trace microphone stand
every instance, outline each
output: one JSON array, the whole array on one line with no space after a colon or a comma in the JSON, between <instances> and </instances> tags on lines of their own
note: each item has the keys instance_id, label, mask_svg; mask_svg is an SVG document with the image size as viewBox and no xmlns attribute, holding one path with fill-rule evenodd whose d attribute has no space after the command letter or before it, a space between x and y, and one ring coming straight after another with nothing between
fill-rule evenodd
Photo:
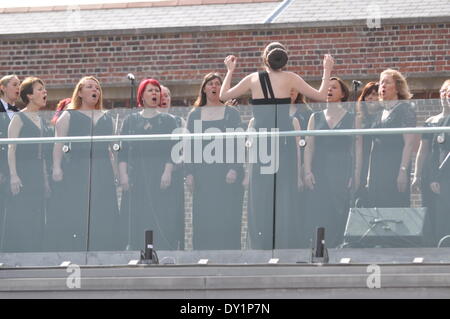
<instances>
[{"instance_id":1,"label":"microphone stand","mask_svg":"<svg viewBox=\"0 0 450 319\"><path fill-rule=\"evenodd\" d=\"M363 84L359 81L355 80L352 81L353 89L354 99L356 103L357 97L357 92L360 85L361 85Z\"/></svg>"},{"instance_id":2,"label":"microphone stand","mask_svg":"<svg viewBox=\"0 0 450 319\"><path fill-rule=\"evenodd\" d=\"M354 186L356 182L355 177L356 151L356 136L353 136L352 140L351 153L351 169L350 176L352 176L352 188L350 190L350 198L349 202L351 208L355 206L355 198L356 192L359 190L355 189L354 190L353 184ZM356 120L357 112L356 108L357 104L357 95L358 87L362 84L360 81L354 80L352 82L354 99L355 101L354 108L353 112L355 116L355 120Z\"/></svg>"},{"instance_id":3,"label":"microphone stand","mask_svg":"<svg viewBox=\"0 0 450 319\"><path fill-rule=\"evenodd\" d=\"M135 94L135 79L133 78L134 79L130 79L130 90L131 88L130 95L130 108L132 109L136 107L134 100L135 102L134 92Z\"/></svg>"}]
</instances>

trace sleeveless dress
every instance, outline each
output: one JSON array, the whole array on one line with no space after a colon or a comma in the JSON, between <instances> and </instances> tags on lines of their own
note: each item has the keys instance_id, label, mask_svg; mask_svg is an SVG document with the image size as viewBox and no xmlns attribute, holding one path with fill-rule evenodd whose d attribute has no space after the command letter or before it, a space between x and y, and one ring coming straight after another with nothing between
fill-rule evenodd
<instances>
[{"instance_id":1,"label":"sleeveless dress","mask_svg":"<svg viewBox=\"0 0 450 319\"><path fill-rule=\"evenodd\" d=\"M431 133L429 134L422 134L421 139L428 141L428 149L424 151L427 155L423 164L422 170L422 174L420 190L421 192L422 206L427 208L426 222L428 226L426 229L430 231L431 236L425 236L425 238L430 238L432 242L427 242L428 245L435 246L434 238L436 233L435 231L436 227L436 204L438 200L438 195L432 191L430 186L431 182L432 160L432 155L433 143L435 135ZM443 118L441 120L435 123L424 123L424 127L435 127L442 126L443 122Z\"/></svg>"},{"instance_id":2,"label":"sleeveless dress","mask_svg":"<svg viewBox=\"0 0 450 319\"><path fill-rule=\"evenodd\" d=\"M400 193L397 188L397 179L401 164L404 143L403 134L390 134L386 135L374 135L370 162L369 183L368 192L369 202L368 207L410 207L410 164L407 168L408 183L406 192ZM408 103L400 102L394 108L386 119L382 120L382 112L379 112L377 118L374 123L372 128L391 128L412 127L416 127L416 115Z\"/></svg>"},{"instance_id":3,"label":"sleeveless dress","mask_svg":"<svg viewBox=\"0 0 450 319\"><path fill-rule=\"evenodd\" d=\"M145 242L145 230L153 230L153 242L156 250L180 250L184 245L184 213L171 204L179 199L174 198L173 188L161 189L161 179L167 163L173 164L171 157L172 146L178 141L166 140L154 140L152 141L143 141L123 142L121 151L119 153L119 161L127 163L130 189L123 193L121 204L121 232L127 232L127 250L143 250ZM124 119L121 132L122 135L132 135L171 134L176 128L176 121L171 115L163 113L158 114L151 118L147 118L138 113L133 113ZM175 182L172 175L171 186Z\"/></svg>"},{"instance_id":4,"label":"sleeveless dress","mask_svg":"<svg viewBox=\"0 0 450 319\"><path fill-rule=\"evenodd\" d=\"M296 196L295 207L297 207L300 214L300 219L303 221L306 221L307 201L307 193L304 188L303 190L298 190ZM313 110L305 109L301 112L299 107L293 115L299 122L302 132L308 129L309 120L313 112ZM300 242L300 248L309 248L311 247L308 242L306 225L305 222L302 222L300 226L301 237ZM305 140L305 136L301 136L301 142L300 153L302 168L304 167L304 162Z\"/></svg>"},{"instance_id":5,"label":"sleeveless dress","mask_svg":"<svg viewBox=\"0 0 450 319\"><path fill-rule=\"evenodd\" d=\"M176 216L178 216L178 222L182 224L178 226L177 234L177 250L184 250L184 224L185 204L184 173L184 169L183 162L179 164L174 164L172 173L171 184L167 190L171 199L167 204L173 207L168 209ZM175 120L176 124L176 128L183 128L183 122L181 117L169 113Z\"/></svg>"},{"instance_id":6,"label":"sleeveless dress","mask_svg":"<svg viewBox=\"0 0 450 319\"><path fill-rule=\"evenodd\" d=\"M16 169L23 186L17 195L12 195L9 187L8 191L9 195L6 205L6 219L3 246L3 251L14 252L37 252L42 251L44 247L43 243L45 214L45 191L44 176L45 146L48 144L39 144L18 144L16 148ZM19 138L33 138L45 136L45 126L44 121L40 118L41 128L37 127L23 112L19 112L14 116L19 116L23 124L19 134Z\"/></svg>"},{"instance_id":7,"label":"sleeveless dress","mask_svg":"<svg viewBox=\"0 0 450 319\"><path fill-rule=\"evenodd\" d=\"M367 207L368 196L367 183L370 159L370 154L372 146L372 135L362 135L362 163L361 168L359 188L355 194L355 198L359 202L358 207ZM362 128L367 129L372 128L373 124L376 119L377 114L367 114L364 118L362 122Z\"/></svg>"},{"instance_id":8,"label":"sleeveless dress","mask_svg":"<svg viewBox=\"0 0 450 319\"><path fill-rule=\"evenodd\" d=\"M204 156L201 163L194 163L186 164L186 175L192 174L194 178L193 205L193 250L241 250L241 233L242 213L244 189L242 185L244 173L243 163L239 163L235 158L230 164L227 160L230 156L225 139L223 139L223 152L221 157L216 159L221 162L206 163ZM201 120L201 107L196 107L189 115L187 121L187 127L190 133L202 133L213 130L223 132L228 128L236 129L241 126L241 119L238 111L232 107L225 107L224 118L219 120ZM226 177L230 169L236 170L237 176L236 181L230 184L226 183ZM207 140L202 143L202 154L209 154L208 145L215 140ZM193 126L198 127L197 121L201 121L202 131L196 131ZM190 141L195 144L195 139Z\"/></svg>"},{"instance_id":9,"label":"sleeveless dress","mask_svg":"<svg viewBox=\"0 0 450 319\"><path fill-rule=\"evenodd\" d=\"M350 195L348 184L352 174L352 146L353 140L352 136L314 136L314 153L312 161L312 172L315 178L314 190L308 191L307 210L307 233L308 241L315 237L316 227L326 227L325 239L327 246L332 248L337 246L342 243L344 230L348 215ZM314 113L314 118L315 130L331 130L350 129L354 128L354 115L348 112L343 117L333 128L330 128L326 120L324 111Z\"/></svg>"},{"instance_id":10,"label":"sleeveless dress","mask_svg":"<svg viewBox=\"0 0 450 319\"><path fill-rule=\"evenodd\" d=\"M436 199L435 193L432 192L430 187L431 161L432 163L431 157L432 147L434 136L436 134L423 134L422 137L423 140L427 140L429 143L429 148L425 151L428 155L423 165L422 172L422 184L421 188L422 202L422 206L428 208L428 212L433 210ZM424 123L424 127L437 127L443 125L443 121L442 119L436 123Z\"/></svg>"},{"instance_id":11,"label":"sleeveless dress","mask_svg":"<svg viewBox=\"0 0 450 319\"><path fill-rule=\"evenodd\" d=\"M434 235L434 247L439 243L440 239L447 235L450 235L450 154L450 133L441 133L433 135L432 153L430 167L430 182L438 182L440 185L440 194L436 195L436 200L434 208L434 219L432 222L432 228ZM447 117L440 120L438 125L447 127L450 126L450 116Z\"/></svg>"},{"instance_id":12,"label":"sleeveless dress","mask_svg":"<svg viewBox=\"0 0 450 319\"><path fill-rule=\"evenodd\" d=\"M117 250L123 249L119 242L116 229L119 216L116 190L113 171L109 153L109 142L83 142L81 143L69 143L65 146L71 149L64 154L62 162L63 180L59 182L53 182L52 189L52 206L50 219L50 228L48 232L49 242L53 250L62 251L83 251L90 250L94 251ZM107 113L103 114L95 124L91 117L77 110L70 110L69 130L66 136L80 136L113 135L112 117Z\"/></svg>"},{"instance_id":13,"label":"sleeveless dress","mask_svg":"<svg viewBox=\"0 0 450 319\"><path fill-rule=\"evenodd\" d=\"M295 137L286 137L270 138L262 137L254 140L249 150L251 167L250 168L248 211L249 249L277 249L298 248L300 244L300 214L295 204L297 193L297 157ZM294 129L292 122L293 118L289 114L290 98L275 98L268 73L260 71L259 78L264 95L264 99L254 99L250 102L253 104L254 128L257 132L270 131L275 128L280 131L290 131ZM269 155L269 159L265 158L261 154Z\"/></svg>"}]
</instances>

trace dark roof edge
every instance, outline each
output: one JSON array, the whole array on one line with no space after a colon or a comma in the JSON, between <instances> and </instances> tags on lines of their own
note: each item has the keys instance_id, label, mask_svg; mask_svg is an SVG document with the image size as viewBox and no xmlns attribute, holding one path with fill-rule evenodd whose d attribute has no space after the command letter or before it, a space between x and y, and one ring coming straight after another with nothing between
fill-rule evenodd
<instances>
[{"instance_id":1,"label":"dark roof edge","mask_svg":"<svg viewBox=\"0 0 450 319\"><path fill-rule=\"evenodd\" d=\"M367 26L367 20L363 19L355 20L321 21L286 23L252 24L232 25L201 26L181 27L150 28L134 29L99 30L85 31L61 32L54 32L50 33L46 32L11 34L0 34L0 40L45 39L92 36L107 36L130 35L157 34L180 33L205 32L230 31L246 31L251 30L260 31L286 29L313 28L322 27ZM449 23L449 15L444 16L426 17L393 18L385 19L381 19L381 28L384 25L395 25L433 23L431 24ZM371 29L367 28L367 31L376 31L379 29Z\"/></svg>"}]
</instances>

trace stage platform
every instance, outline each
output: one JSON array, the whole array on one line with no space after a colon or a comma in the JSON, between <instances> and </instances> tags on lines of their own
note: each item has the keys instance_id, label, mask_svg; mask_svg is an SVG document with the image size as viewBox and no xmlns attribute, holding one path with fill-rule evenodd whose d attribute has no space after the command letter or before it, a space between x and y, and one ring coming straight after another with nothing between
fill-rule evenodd
<instances>
[{"instance_id":1,"label":"stage platform","mask_svg":"<svg viewBox=\"0 0 450 319\"><path fill-rule=\"evenodd\" d=\"M158 255L161 263L157 265L128 265L128 261L139 259L139 252L46 253L36 254L0 254L0 298L176 298L213 299L298 298L450 298L450 248L385 248L381 249L338 249L329 251L330 263L309 263L309 250L250 251L187 251L179 252L160 251ZM268 264L270 258L278 258L278 264ZM208 264L198 264L199 259L208 259ZM71 262L71 266L59 266L64 261ZM74 276L80 274L78 283ZM78 272L74 272L78 264Z\"/></svg>"}]
</instances>

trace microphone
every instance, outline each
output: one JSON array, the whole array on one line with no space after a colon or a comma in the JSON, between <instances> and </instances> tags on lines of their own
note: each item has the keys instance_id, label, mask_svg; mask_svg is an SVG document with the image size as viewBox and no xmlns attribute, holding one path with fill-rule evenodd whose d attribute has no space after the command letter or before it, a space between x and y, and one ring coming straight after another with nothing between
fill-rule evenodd
<instances>
[{"instance_id":1,"label":"microphone","mask_svg":"<svg viewBox=\"0 0 450 319\"><path fill-rule=\"evenodd\" d=\"M135 104L134 99L135 80L135 76L131 73L128 73L127 75L127 79L130 80L130 90L131 88L130 95L130 107L133 108Z\"/></svg>"},{"instance_id":2,"label":"microphone","mask_svg":"<svg viewBox=\"0 0 450 319\"><path fill-rule=\"evenodd\" d=\"M362 82L357 80L353 80L352 83L355 87L362 86Z\"/></svg>"},{"instance_id":3,"label":"microphone","mask_svg":"<svg viewBox=\"0 0 450 319\"><path fill-rule=\"evenodd\" d=\"M133 81L131 82L135 81L135 76L131 73L130 72L127 76L128 80Z\"/></svg>"}]
</instances>

